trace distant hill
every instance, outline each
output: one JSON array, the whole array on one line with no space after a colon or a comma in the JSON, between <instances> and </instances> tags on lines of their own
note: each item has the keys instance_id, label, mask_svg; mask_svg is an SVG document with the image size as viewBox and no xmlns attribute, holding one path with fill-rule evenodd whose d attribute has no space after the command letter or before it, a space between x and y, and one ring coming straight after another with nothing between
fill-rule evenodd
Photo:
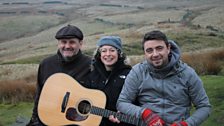
<instances>
[{"instance_id":1,"label":"distant hill","mask_svg":"<svg viewBox=\"0 0 224 126\"><path fill-rule=\"evenodd\" d=\"M121 35L124 45L132 45L132 48L128 49L131 46L127 46L127 53L131 55L140 55L138 54L134 54L131 50L136 48L140 50L137 45L141 40L142 36L148 31L156 29L159 29L167 33L170 38L178 41L183 51L193 51L208 48L212 48L223 47L224 15L224 0L215 0L211 1L207 0L202 0L198 1L192 0L156 0L141 0L137 1L133 0L122 1L116 0L90 0L86 1L76 0L50 1L44 0L24 0L23 3L19 3L15 0L0 0L0 29L0 63L10 62L34 57L42 57L54 53L56 49L56 42L54 35L59 28L68 24L72 24L81 28L85 35L85 41L83 50L90 55L95 47L96 42L99 37L105 35ZM192 43L196 45L197 48L193 47ZM208 43L214 43L210 47Z\"/></svg>"}]
</instances>

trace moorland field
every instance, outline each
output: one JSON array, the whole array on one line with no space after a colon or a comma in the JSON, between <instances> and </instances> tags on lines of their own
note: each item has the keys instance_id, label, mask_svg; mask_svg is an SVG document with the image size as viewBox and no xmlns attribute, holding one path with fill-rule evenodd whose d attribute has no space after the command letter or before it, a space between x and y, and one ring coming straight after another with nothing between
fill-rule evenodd
<instances>
[{"instance_id":1,"label":"moorland field","mask_svg":"<svg viewBox=\"0 0 224 126\"><path fill-rule=\"evenodd\" d=\"M160 30L166 33L169 39L175 40L182 50L182 60L186 62L194 68L201 77L203 81L213 106L213 112L209 119L201 125L206 126L222 126L224 123L224 93L221 92L224 90L224 13L224 1L222 0L142 0L125 0L121 1L117 0L59 0L55 1L49 0L0 0L0 125L12 125L21 118L26 120L30 118L33 104L32 104L35 91L36 75L39 62L44 58L55 53L57 48L57 42L54 37L57 30L65 25L72 24L81 28L85 36L84 41L83 52L91 56L96 47L96 42L101 36L108 35L117 35L121 36L123 43L125 52L128 56L128 60L131 65L138 63L144 58L141 46L141 39L146 32L153 30Z\"/></svg>"}]
</instances>

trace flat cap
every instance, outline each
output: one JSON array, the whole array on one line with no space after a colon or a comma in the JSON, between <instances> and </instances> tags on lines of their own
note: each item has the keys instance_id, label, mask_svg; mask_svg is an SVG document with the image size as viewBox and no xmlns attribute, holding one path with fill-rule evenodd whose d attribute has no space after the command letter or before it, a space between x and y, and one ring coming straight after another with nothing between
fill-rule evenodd
<instances>
[{"instance_id":1,"label":"flat cap","mask_svg":"<svg viewBox=\"0 0 224 126\"><path fill-rule=\"evenodd\" d=\"M72 25L68 25L64 27L63 27L56 33L55 38L58 39L65 39L78 38L79 40L83 40L83 34L81 30L77 27Z\"/></svg>"}]
</instances>

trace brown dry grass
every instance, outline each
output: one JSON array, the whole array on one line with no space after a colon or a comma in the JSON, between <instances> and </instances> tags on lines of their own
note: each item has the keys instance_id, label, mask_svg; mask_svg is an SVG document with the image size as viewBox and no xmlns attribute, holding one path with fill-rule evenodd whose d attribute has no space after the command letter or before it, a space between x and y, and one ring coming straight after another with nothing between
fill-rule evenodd
<instances>
[{"instance_id":1,"label":"brown dry grass","mask_svg":"<svg viewBox=\"0 0 224 126\"><path fill-rule=\"evenodd\" d=\"M208 74L213 75L218 75L222 71L224 63L224 49L222 48L218 50L212 50L200 52L194 53L187 53L183 54L182 59L184 61L194 68L198 74L199 73L200 75L204 75Z\"/></svg>"},{"instance_id":2,"label":"brown dry grass","mask_svg":"<svg viewBox=\"0 0 224 126\"><path fill-rule=\"evenodd\" d=\"M22 101L32 101L34 98L36 85L35 84L35 77L36 79L35 75L31 75L22 79L10 80L6 80L0 81L0 102L3 103L16 103Z\"/></svg>"}]
</instances>

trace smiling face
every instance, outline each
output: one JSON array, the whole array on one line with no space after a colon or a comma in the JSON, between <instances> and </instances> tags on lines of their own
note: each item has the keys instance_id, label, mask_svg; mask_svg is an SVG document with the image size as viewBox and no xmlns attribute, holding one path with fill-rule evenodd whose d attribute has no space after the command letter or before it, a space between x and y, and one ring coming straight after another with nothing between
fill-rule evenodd
<instances>
[{"instance_id":1,"label":"smiling face","mask_svg":"<svg viewBox=\"0 0 224 126\"><path fill-rule=\"evenodd\" d=\"M146 60L156 68L161 68L166 65L169 61L168 56L170 52L170 45L166 46L165 42L162 40L149 40L144 43L144 51Z\"/></svg>"},{"instance_id":2,"label":"smiling face","mask_svg":"<svg viewBox=\"0 0 224 126\"><path fill-rule=\"evenodd\" d=\"M82 46L82 41L80 41L80 40L76 38L71 38L73 39L62 39L58 40L58 48L60 52L64 58L69 58L77 54L81 48Z\"/></svg>"},{"instance_id":3,"label":"smiling face","mask_svg":"<svg viewBox=\"0 0 224 126\"><path fill-rule=\"evenodd\" d=\"M118 51L115 47L107 45L105 45L99 48L100 54L101 55L100 58L102 62L106 68L108 70L112 68L114 64L118 61Z\"/></svg>"}]
</instances>

